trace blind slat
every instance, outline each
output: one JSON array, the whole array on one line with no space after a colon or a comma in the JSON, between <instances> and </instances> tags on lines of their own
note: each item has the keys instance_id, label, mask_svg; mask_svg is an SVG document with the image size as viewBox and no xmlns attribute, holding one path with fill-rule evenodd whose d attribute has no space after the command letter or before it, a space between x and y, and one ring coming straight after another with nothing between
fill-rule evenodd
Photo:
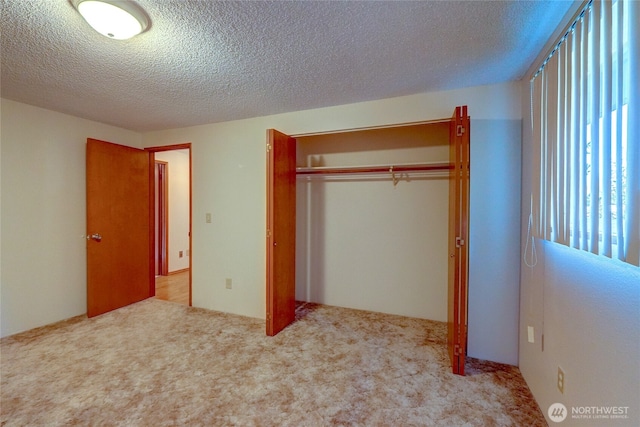
<instances>
[{"instance_id":1,"label":"blind slat","mask_svg":"<svg viewBox=\"0 0 640 427\"><path fill-rule=\"evenodd\" d=\"M601 253L606 256L612 257L611 235L611 142L612 87L606 83L612 81L612 2L603 2L601 10L602 14L601 51L602 73L601 80L606 84L601 84L602 92L602 109L601 113L602 123L602 136L599 140L600 165L598 169L601 171L601 201L602 211L601 218L602 244Z\"/></svg>"},{"instance_id":2,"label":"blind slat","mask_svg":"<svg viewBox=\"0 0 640 427\"><path fill-rule=\"evenodd\" d=\"M616 32L615 36L616 52L616 94L615 98L616 108L616 121L615 160L616 164L615 173L616 178L615 193L616 218L615 219L617 239L617 259L624 260L626 256L625 239L625 232L623 224L624 209L623 204L623 182L622 178L623 156L622 158L623 148L621 135L623 130L622 123L623 90L624 46L624 31L623 8L621 2L616 2Z\"/></svg>"},{"instance_id":3,"label":"blind slat","mask_svg":"<svg viewBox=\"0 0 640 427\"><path fill-rule=\"evenodd\" d=\"M547 73L548 77L547 88L547 127L545 131L547 140L546 146L547 146L545 162L548 174L545 187L545 214L548 219L546 234L546 238L555 241L558 231L558 219L556 214L557 202L557 193L556 188L558 177L558 172L556 162L558 140L557 142L558 124L558 76L559 60L557 55L551 58L548 64L551 71Z\"/></svg>"},{"instance_id":4,"label":"blind slat","mask_svg":"<svg viewBox=\"0 0 640 427\"><path fill-rule=\"evenodd\" d=\"M555 185L556 197L555 212L556 238L559 243L567 244L565 221L566 207L565 187L566 183L565 174L567 169L565 166L567 150L566 141L567 123L566 119L567 109L567 90L566 85L567 63L567 44L563 43L560 47L557 54L558 62L558 81L557 100L558 104L557 117L557 129L556 136L557 146L555 152L555 161L554 168L556 172L556 180Z\"/></svg>"},{"instance_id":5,"label":"blind slat","mask_svg":"<svg viewBox=\"0 0 640 427\"><path fill-rule=\"evenodd\" d=\"M582 59L581 50L581 40L582 22L578 22L575 31L568 40L569 45L568 49L572 54L571 87L571 108L570 140L571 152L569 169L569 181L568 185L569 197L571 201L570 223L570 246L574 248L580 248L580 237L581 233L580 220L580 215L581 211L580 206L580 133L582 111L581 98L581 63Z\"/></svg>"},{"instance_id":6,"label":"blind slat","mask_svg":"<svg viewBox=\"0 0 640 427\"><path fill-rule=\"evenodd\" d=\"M533 171L540 171L542 166L541 164L542 154L541 142L542 138L541 128L542 94L542 78L532 80L531 84L532 104L531 102L532 113L532 119L533 155ZM536 221L534 226L534 230L536 237L543 237L540 219L542 218L541 213L541 205L540 201L541 187L541 180L539 178L532 181L532 204L531 211Z\"/></svg>"},{"instance_id":7,"label":"blind slat","mask_svg":"<svg viewBox=\"0 0 640 427\"><path fill-rule=\"evenodd\" d=\"M591 110L590 119L590 160L589 187L590 193L589 202L589 250L593 253L599 254L599 226L600 204L599 170L600 158L599 152L600 130L600 40L600 17L601 3L596 1L593 6L590 12L591 16L591 35L590 40L591 48L589 54L589 71L591 75L591 81L589 94L591 95L590 106Z\"/></svg>"},{"instance_id":8,"label":"blind slat","mask_svg":"<svg viewBox=\"0 0 640 427\"><path fill-rule=\"evenodd\" d=\"M581 91L581 118L580 141L580 196L581 245L581 249L588 250L588 216L587 195L588 190L587 173L588 166L587 159L587 141L588 135L587 131L588 113L588 40L588 31L590 24L590 14L586 13L584 21L581 27L581 37L582 43L580 48L582 53L581 70L582 70Z\"/></svg>"},{"instance_id":9,"label":"blind slat","mask_svg":"<svg viewBox=\"0 0 640 427\"><path fill-rule=\"evenodd\" d=\"M533 171L540 171L542 167L541 163L542 155L541 149L542 131L541 119L542 115L542 78L531 81L531 91L532 101L531 105L532 111L532 127L533 149ZM541 222L541 205L540 201L541 187L541 179L533 179L532 188L532 201L531 213L535 216L536 223L534 227L534 232L537 237L543 237Z\"/></svg>"}]
</instances>

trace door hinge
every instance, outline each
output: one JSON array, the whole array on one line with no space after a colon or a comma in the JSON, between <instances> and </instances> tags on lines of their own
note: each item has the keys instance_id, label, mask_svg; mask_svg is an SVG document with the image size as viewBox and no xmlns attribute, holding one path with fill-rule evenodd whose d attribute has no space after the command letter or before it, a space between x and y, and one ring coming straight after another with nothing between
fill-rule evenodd
<instances>
[{"instance_id":1,"label":"door hinge","mask_svg":"<svg viewBox=\"0 0 640 427\"><path fill-rule=\"evenodd\" d=\"M456 127L457 132L457 136L462 136L464 134L465 130L464 126L462 125L457 125L457 129Z\"/></svg>"},{"instance_id":2,"label":"door hinge","mask_svg":"<svg viewBox=\"0 0 640 427\"><path fill-rule=\"evenodd\" d=\"M265 148L267 148L267 152L270 152L271 148L271 144L267 143L267 147Z\"/></svg>"},{"instance_id":3,"label":"door hinge","mask_svg":"<svg viewBox=\"0 0 640 427\"><path fill-rule=\"evenodd\" d=\"M272 236L271 230L269 229L267 229L266 237L269 238Z\"/></svg>"},{"instance_id":4,"label":"door hinge","mask_svg":"<svg viewBox=\"0 0 640 427\"><path fill-rule=\"evenodd\" d=\"M455 241L456 247L460 247L464 245L465 243L463 239L459 237L456 237Z\"/></svg>"},{"instance_id":5,"label":"door hinge","mask_svg":"<svg viewBox=\"0 0 640 427\"><path fill-rule=\"evenodd\" d=\"M460 356L460 346L459 344L455 344L454 347L454 356Z\"/></svg>"},{"instance_id":6,"label":"door hinge","mask_svg":"<svg viewBox=\"0 0 640 427\"><path fill-rule=\"evenodd\" d=\"M271 314L269 313L266 314L266 319L267 321L271 320Z\"/></svg>"}]
</instances>

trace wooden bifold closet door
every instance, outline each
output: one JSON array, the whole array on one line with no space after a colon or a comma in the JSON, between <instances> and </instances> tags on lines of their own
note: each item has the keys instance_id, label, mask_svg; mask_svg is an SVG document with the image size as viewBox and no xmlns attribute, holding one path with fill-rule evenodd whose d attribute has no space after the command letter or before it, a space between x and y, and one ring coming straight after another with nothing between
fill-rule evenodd
<instances>
[{"instance_id":1,"label":"wooden bifold closet door","mask_svg":"<svg viewBox=\"0 0 640 427\"><path fill-rule=\"evenodd\" d=\"M448 350L454 374L464 375L464 371L467 341L468 240L469 182L470 163L469 140L470 122L466 106L456 108L450 123L450 161L452 165L449 186L449 238L448 305Z\"/></svg>"},{"instance_id":2,"label":"wooden bifold closet door","mask_svg":"<svg viewBox=\"0 0 640 427\"><path fill-rule=\"evenodd\" d=\"M269 337L275 335L295 320L295 252L296 230L296 140L270 128L267 132L267 222L266 243L267 263L266 292L267 296L266 307L266 332Z\"/></svg>"}]
</instances>

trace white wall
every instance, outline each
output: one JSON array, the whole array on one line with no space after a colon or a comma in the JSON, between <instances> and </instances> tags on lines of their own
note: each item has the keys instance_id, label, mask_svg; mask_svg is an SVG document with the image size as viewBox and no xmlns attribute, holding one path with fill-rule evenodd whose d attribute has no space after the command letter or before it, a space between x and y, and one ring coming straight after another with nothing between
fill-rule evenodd
<instances>
[{"instance_id":1,"label":"white wall","mask_svg":"<svg viewBox=\"0 0 640 427\"><path fill-rule=\"evenodd\" d=\"M469 105L469 113L474 120L521 120L519 84L515 83L502 84L423 94L230 122L148 133L143 135L143 146L166 145L192 141L193 181L193 305L260 318L265 318L265 305L266 153L265 149L266 129L274 128L291 135L411 122L450 117L456 105ZM507 354L486 354L492 360L507 360L517 348L517 343L511 335L511 325L518 323L512 307L505 306L504 301L484 298L469 301L469 309L481 315L496 316L495 329L478 331L478 340L498 334L504 336L505 344L497 352L506 347L513 349ZM473 245L481 244L484 238L495 239L488 233L471 242L470 251L480 254L476 260L479 269L493 264L485 261L495 258L495 254L474 250ZM483 286L491 288L498 285L487 280L476 285L477 295L484 295ZM519 243L517 238L509 239L507 252L519 252ZM518 289L518 282L500 284L502 288ZM233 290L225 289L225 278L233 278ZM476 355L475 343L470 342L469 355ZM206 212L212 213L212 224L205 223ZM518 265L507 265L505 260L505 269L518 271ZM518 236L516 229L503 231L510 236ZM471 129L471 144L475 144L474 129ZM502 280L503 274L496 273L496 280ZM476 221L472 210L470 223ZM486 272L485 277L491 276L491 272Z\"/></svg>"},{"instance_id":2,"label":"white wall","mask_svg":"<svg viewBox=\"0 0 640 427\"><path fill-rule=\"evenodd\" d=\"M470 220L468 339L469 355L477 358L518 365L518 332L519 307L520 183L521 167L521 120L477 120L471 119ZM494 307L489 311L484 304Z\"/></svg>"},{"instance_id":3,"label":"white wall","mask_svg":"<svg viewBox=\"0 0 640 427\"><path fill-rule=\"evenodd\" d=\"M169 223L169 231L168 240L169 252L168 271L172 272L189 268L189 258L187 255L189 248L189 150L173 150L169 151L155 152L155 159L168 162L168 180L169 184L168 193L169 213L168 211ZM182 258L179 255L181 250L183 254Z\"/></svg>"},{"instance_id":4,"label":"white wall","mask_svg":"<svg viewBox=\"0 0 640 427\"><path fill-rule=\"evenodd\" d=\"M520 369L545 416L550 405L556 402L562 403L568 408L583 406L629 406L629 418L625 420L564 420L562 426L636 426L640 424L640 406L638 401L640 378L640 364L637 359L640 352L640 269L627 264L549 242L536 241L538 263L533 269L523 265L521 270L520 325ZM529 196L532 190L532 141L529 123L525 121L523 127L523 161L521 233L524 253L529 209ZM529 118L529 83L522 82L523 116ZM563 395L555 388L558 366L565 370L565 387ZM527 343L527 326L535 327L535 344ZM541 341L544 333L544 349Z\"/></svg>"},{"instance_id":5,"label":"white wall","mask_svg":"<svg viewBox=\"0 0 640 427\"><path fill-rule=\"evenodd\" d=\"M397 175L398 182L394 185L391 174L326 176L317 176L310 179L299 177L297 183L296 299L325 304L443 321L447 319L449 173L445 170L438 173ZM343 133L297 138L299 165L345 166L380 165L449 161L449 122L424 125Z\"/></svg>"},{"instance_id":6,"label":"white wall","mask_svg":"<svg viewBox=\"0 0 640 427\"><path fill-rule=\"evenodd\" d=\"M132 146L140 146L141 134L3 99L1 103L1 235L1 335L5 336L81 314L86 313L86 262L85 155L86 139L90 137Z\"/></svg>"}]
</instances>

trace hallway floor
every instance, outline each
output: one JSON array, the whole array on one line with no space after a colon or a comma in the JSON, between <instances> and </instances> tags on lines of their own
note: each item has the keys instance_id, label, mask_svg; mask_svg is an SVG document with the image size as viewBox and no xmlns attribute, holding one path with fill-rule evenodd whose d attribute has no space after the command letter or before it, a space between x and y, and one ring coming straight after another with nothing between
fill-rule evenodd
<instances>
[{"instance_id":1,"label":"hallway floor","mask_svg":"<svg viewBox=\"0 0 640 427\"><path fill-rule=\"evenodd\" d=\"M181 304L189 305L189 270L175 274L171 274L167 276L156 276L156 293L155 297L162 300L180 303Z\"/></svg>"}]
</instances>

